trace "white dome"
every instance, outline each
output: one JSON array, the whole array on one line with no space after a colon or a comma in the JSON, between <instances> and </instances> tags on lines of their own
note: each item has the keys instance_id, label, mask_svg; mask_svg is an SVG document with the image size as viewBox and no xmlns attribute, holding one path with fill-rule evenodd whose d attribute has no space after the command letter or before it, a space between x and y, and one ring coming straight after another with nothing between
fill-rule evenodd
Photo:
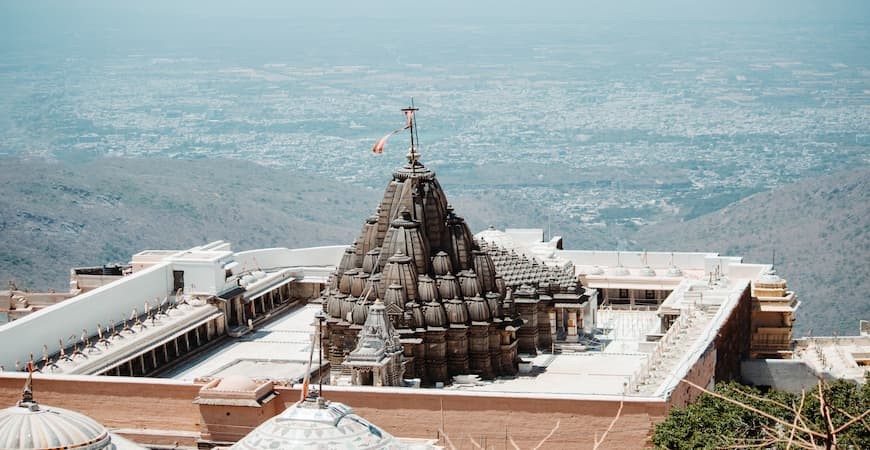
<instances>
[{"instance_id":1,"label":"white dome","mask_svg":"<svg viewBox=\"0 0 870 450\"><path fill-rule=\"evenodd\" d=\"M87 416L61 408L40 406L33 402L20 402L18 406L0 410L0 449L52 449L56 448L73 449L114 449L108 432L103 426Z\"/></svg>"},{"instance_id":2,"label":"white dome","mask_svg":"<svg viewBox=\"0 0 870 450\"><path fill-rule=\"evenodd\" d=\"M295 404L280 414L265 422L230 448L234 450L347 448L360 449L399 449L400 445L393 436L353 413L352 409L344 404L309 398Z\"/></svg>"},{"instance_id":3,"label":"white dome","mask_svg":"<svg viewBox=\"0 0 870 450\"><path fill-rule=\"evenodd\" d=\"M609 270L609 275L614 276L629 276L630 274L629 270L622 266L623 265L617 265L619 266L613 268Z\"/></svg>"},{"instance_id":4,"label":"white dome","mask_svg":"<svg viewBox=\"0 0 870 450\"><path fill-rule=\"evenodd\" d=\"M759 284L765 284L769 285L774 284L778 284L782 282L782 278L777 275L775 270L772 268L763 273L759 278L758 281Z\"/></svg>"},{"instance_id":5,"label":"white dome","mask_svg":"<svg viewBox=\"0 0 870 450\"><path fill-rule=\"evenodd\" d=\"M488 243L496 245L504 249L516 249L517 246L511 237L506 232L499 230L492 226L485 230L478 233L473 237L476 239L485 241Z\"/></svg>"}]
</instances>

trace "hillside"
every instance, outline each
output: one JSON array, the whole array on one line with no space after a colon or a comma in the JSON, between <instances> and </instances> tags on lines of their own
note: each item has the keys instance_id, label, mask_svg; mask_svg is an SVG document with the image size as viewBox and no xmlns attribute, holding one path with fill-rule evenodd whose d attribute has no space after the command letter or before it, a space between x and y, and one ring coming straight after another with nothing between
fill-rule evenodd
<instances>
[{"instance_id":1,"label":"hillside","mask_svg":"<svg viewBox=\"0 0 870 450\"><path fill-rule=\"evenodd\" d=\"M835 332L842 334L857 334L858 319L870 319L870 302L866 297L870 284L870 167L826 177L808 180L749 196L718 211L681 223L661 224L641 229L634 238L636 246L650 250L715 251L743 256L749 262L769 262L774 248L776 252L776 267L779 274L788 280L790 289L797 292L802 303L797 316L796 335L823 335Z\"/></svg>"},{"instance_id":2,"label":"hillside","mask_svg":"<svg viewBox=\"0 0 870 450\"><path fill-rule=\"evenodd\" d=\"M128 261L131 254L147 248L180 249L219 239L229 240L237 250L258 247L327 244L350 241L360 219L377 201L375 192L359 192L357 201L352 201L344 194L342 185L314 177L303 177L238 161L178 160L147 160L108 158L80 164L8 159L3 161L0 207L4 214L0 224L0 280L15 279L21 288L65 290L70 267Z\"/></svg>"},{"instance_id":3,"label":"hillside","mask_svg":"<svg viewBox=\"0 0 870 450\"><path fill-rule=\"evenodd\" d=\"M0 212L0 282L5 290L7 280L14 280L20 288L34 290L67 290L70 267L129 261L130 255L145 249L182 249L219 239L230 241L236 250L277 246L289 247L348 244L356 238L365 218L374 213L383 191L346 184L320 176L272 168L237 160L189 160L104 158L83 162L54 162L8 158L0 160ZM503 201L492 196L474 199L451 195L449 185L444 185L449 199L475 230L487 226L489 218L508 208ZM534 216L518 214L513 222L522 225L534 223ZM385 187L390 173L372 175L382 178Z\"/></svg>"},{"instance_id":4,"label":"hillside","mask_svg":"<svg viewBox=\"0 0 870 450\"><path fill-rule=\"evenodd\" d=\"M0 178L0 283L13 278L20 288L67 290L69 267L128 261L131 254L149 248L186 248L221 238L231 242L236 250L275 246L307 246L351 243L366 217L373 213L382 193L381 189L367 189L318 176L233 160L190 160L105 158L84 162L48 162L44 160L0 159L3 169ZM798 315L797 334L855 333L858 318L870 318L870 304L862 295L870 289L868 168L807 181L746 197L720 210L691 220L645 227L636 232L628 246L653 250L713 251L744 256L747 261L767 262L776 248L778 270L803 302ZM531 198L514 203L484 189L472 195L451 195L456 180L446 177L443 183L448 199L476 232L492 223L498 227L545 227L547 212ZM594 229L553 216L553 232L564 235L569 248L612 248L626 230ZM390 173L372 173L386 184Z\"/></svg>"}]
</instances>

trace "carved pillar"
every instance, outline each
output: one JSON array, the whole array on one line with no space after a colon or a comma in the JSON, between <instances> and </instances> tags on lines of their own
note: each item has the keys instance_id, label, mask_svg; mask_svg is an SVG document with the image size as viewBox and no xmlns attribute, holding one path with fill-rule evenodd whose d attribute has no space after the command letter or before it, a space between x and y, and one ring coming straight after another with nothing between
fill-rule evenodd
<instances>
[{"instance_id":1,"label":"carved pillar","mask_svg":"<svg viewBox=\"0 0 870 450\"><path fill-rule=\"evenodd\" d=\"M488 332L489 351L490 357L490 362L493 374L497 376L502 374L502 365L500 355L500 341L499 326L502 320L498 319L494 319L493 323L490 324Z\"/></svg>"},{"instance_id":2,"label":"carved pillar","mask_svg":"<svg viewBox=\"0 0 870 450\"><path fill-rule=\"evenodd\" d=\"M493 377L491 361L489 349L489 322L472 322L470 327L469 338L470 370L472 373L479 374L481 378L488 379Z\"/></svg>"},{"instance_id":3,"label":"carved pillar","mask_svg":"<svg viewBox=\"0 0 870 450\"><path fill-rule=\"evenodd\" d=\"M451 324L446 336L447 342L447 362L448 374L451 376L469 373L468 340L468 326L459 324Z\"/></svg>"},{"instance_id":4,"label":"carved pillar","mask_svg":"<svg viewBox=\"0 0 870 450\"><path fill-rule=\"evenodd\" d=\"M516 375L518 371L517 342L514 332L510 329L499 329L500 347L500 351L499 355L501 360L501 366L502 374L508 376Z\"/></svg>"},{"instance_id":5,"label":"carved pillar","mask_svg":"<svg viewBox=\"0 0 870 450\"><path fill-rule=\"evenodd\" d=\"M428 380L433 384L437 382L448 382L448 372L446 360L446 350L447 346L446 335L446 329L439 327L429 327L425 333L425 343L426 353L425 362L427 375Z\"/></svg>"},{"instance_id":6,"label":"carved pillar","mask_svg":"<svg viewBox=\"0 0 870 450\"><path fill-rule=\"evenodd\" d=\"M549 305L553 302L541 299L537 305L538 315L538 327L537 348L544 349L548 351L552 348L552 330L550 327L551 322L550 321L549 314L553 307Z\"/></svg>"},{"instance_id":7,"label":"carved pillar","mask_svg":"<svg viewBox=\"0 0 870 450\"><path fill-rule=\"evenodd\" d=\"M518 339L518 352L531 355L537 355L538 327L538 314L537 309L538 299L534 297L534 292L528 293L522 288L517 290L515 300L515 307L520 318L524 320L524 324L520 328L517 333Z\"/></svg>"}]
</instances>

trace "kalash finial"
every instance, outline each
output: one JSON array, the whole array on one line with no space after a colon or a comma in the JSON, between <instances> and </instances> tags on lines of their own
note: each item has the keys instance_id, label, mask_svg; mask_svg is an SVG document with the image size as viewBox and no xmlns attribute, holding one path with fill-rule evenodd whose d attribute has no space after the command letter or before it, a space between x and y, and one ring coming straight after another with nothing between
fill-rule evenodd
<instances>
[{"instance_id":1,"label":"kalash finial","mask_svg":"<svg viewBox=\"0 0 870 450\"><path fill-rule=\"evenodd\" d=\"M38 409L38 406L33 397L32 390L32 377L34 368L33 358L31 354L31 358L27 365L27 369L28 375L23 390L21 399L18 403L17 406L34 410Z\"/></svg>"}]
</instances>

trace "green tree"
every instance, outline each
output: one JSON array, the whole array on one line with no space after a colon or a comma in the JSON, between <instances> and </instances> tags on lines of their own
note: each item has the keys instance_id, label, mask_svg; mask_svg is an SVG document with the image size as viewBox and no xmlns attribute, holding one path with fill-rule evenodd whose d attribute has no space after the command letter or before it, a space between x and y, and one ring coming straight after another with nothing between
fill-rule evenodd
<instances>
[{"instance_id":1,"label":"green tree","mask_svg":"<svg viewBox=\"0 0 870 450\"><path fill-rule=\"evenodd\" d=\"M672 410L666 419L655 427L652 441L658 448L677 449L722 448L823 448L870 449L870 383L860 385L847 381L839 380L829 384L820 383L819 389L801 394L794 394L773 390L763 391L733 382L717 384L713 392L704 392L695 403L685 408Z\"/></svg>"}]
</instances>

